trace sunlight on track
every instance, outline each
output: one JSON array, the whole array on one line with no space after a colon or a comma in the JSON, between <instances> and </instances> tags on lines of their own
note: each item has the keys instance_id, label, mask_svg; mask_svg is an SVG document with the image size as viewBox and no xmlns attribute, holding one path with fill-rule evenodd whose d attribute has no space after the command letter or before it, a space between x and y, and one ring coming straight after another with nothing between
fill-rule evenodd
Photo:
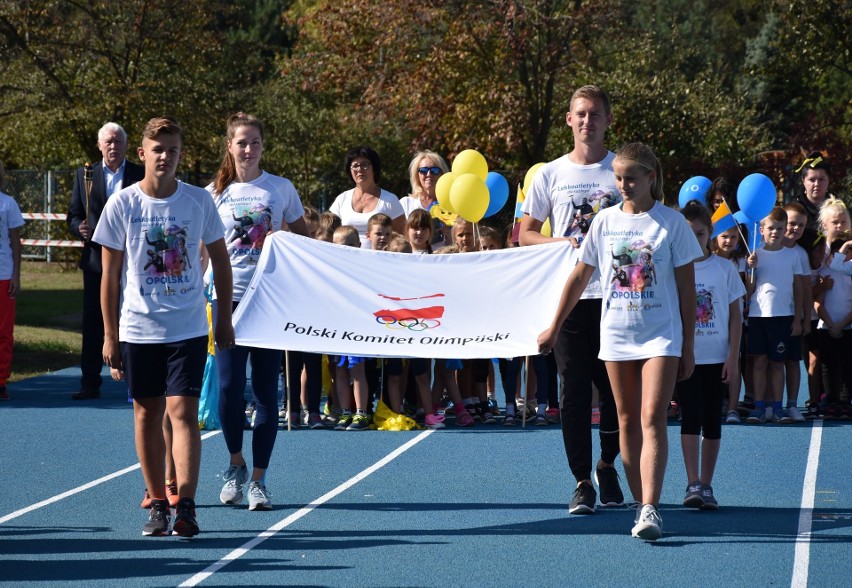
<instances>
[{"instance_id":1,"label":"sunlight on track","mask_svg":"<svg viewBox=\"0 0 852 588\"><path fill-rule=\"evenodd\" d=\"M434 430L424 430L418 435L387 455L377 462L335 488L279 522L197 574L180 584L180 588L196 586L200 583L214 574L233 561L238 559L277 533L305 516L320 506L380 469L401 455L434 432Z\"/></svg>"},{"instance_id":2,"label":"sunlight on track","mask_svg":"<svg viewBox=\"0 0 852 588\"><path fill-rule=\"evenodd\" d=\"M812 522L815 499L817 475L823 428L822 421L818 420L814 422L811 434L811 439L807 461L807 466L804 478L798 528L791 587L795 588L806 587L808 582Z\"/></svg>"},{"instance_id":3,"label":"sunlight on track","mask_svg":"<svg viewBox=\"0 0 852 588\"><path fill-rule=\"evenodd\" d=\"M2 524L36 510L97 486L101 484L141 468L138 462L136 464L112 473L87 483L47 499L18 510L4 516L0 517L0 524ZM204 440L213 436L221 433L221 431L217 430L203 434L201 439Z\"/></svg>"}]
</instances>

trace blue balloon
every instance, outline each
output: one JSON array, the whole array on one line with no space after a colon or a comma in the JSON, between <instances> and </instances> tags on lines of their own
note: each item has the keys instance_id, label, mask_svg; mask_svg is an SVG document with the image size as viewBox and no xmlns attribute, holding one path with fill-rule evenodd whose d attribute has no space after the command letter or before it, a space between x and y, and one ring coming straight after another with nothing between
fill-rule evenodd
<instances>
[{"instance_id":1,"label":"blue balloon","mask_svg":"<svg viewBox=\"0 0 852 588\"><path fill-rule=\"evenodd\" d=\"M748 226L752 225L756 221L754 221L747 216L744 211L740 210L734 212L733 215L736 221L740 224L744 224Z\"/></svg>"},{"instance_id":2,"label":"blue balloon","mask_svg":"<svg viewBox=\"0 0 852 588\"><path fill-rule=\"evenodd\" d=\"M744 178L737 189L737 201L741 210L751 219L761 220L766 217L775 205L777 194L775 186L769 178L763 174L755 173Z\"/></svg>"},{"instance_id":3,"label":"blue balloon","mask_svg":"<svg viewBox=\"0 0 852 588\"><path fill-rule=\"evenodd\" d=\"M755 221L747 216L744 211L740 210L732 214L736 221L740 224L745 226L747 231L746 235L748 248L750 251L756 247L760 247L763 241L762 237L758 231L759 225L759 221ZM757 242L755 244L755 237L757 238Z\"/></svg>"},{"instance_id":4,"label":"blue balloon","mask_svg":"<svg viewBox=\"0 0 852 588\"><path fill-rule=\"evenodd\" d=\"M509 185L507 181L501 174L494 172L488 172L485 183L489 191L489 204L483 218L489 217L499 212L506 203L509 195Z\"/></svg>"},{"instance_id":5,"label":"blue balloon","mask_svg":"<svg viewBox=\"0 0 852 588\"><path fill-rule=\"evenodd\" d=\"M695 176L686 181L680 189L678 203L680 208L684 208L689 201L696 200L702 204L705 204L705 196L712 183L709 179L703 176Z\"/></svg>"}]
</instances>

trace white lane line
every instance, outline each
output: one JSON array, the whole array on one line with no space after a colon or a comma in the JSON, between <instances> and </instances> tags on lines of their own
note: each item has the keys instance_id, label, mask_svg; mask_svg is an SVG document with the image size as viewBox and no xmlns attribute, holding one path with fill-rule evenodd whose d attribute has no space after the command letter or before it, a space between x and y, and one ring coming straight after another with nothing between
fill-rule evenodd
<instances>
[{"instance_id":1,"label":"white lane line","mask_svg":"<svg viewBox=\"0 0 852 588\"><path fill-rule=\"evenodd\" d=\"M793 571L791 583L791 588L805 588L808 583L811 536L816 489L816 484L823 427L823 420L816 420L813 425L805 475L804 478L797 536L796 540Z\"/></svg>"},{"instance_id":2,"label":"white lane line","mask_svg":"<svg viewBox=\"0 0 852 588\"><path fill-rule=\"evenodd\" d=\"M424 430L424 431L361 472L327 493L323 495L258 535L222 558L180 584L179 588L196 586L232 562L238 559L280 531L307 515L315 509L356 484L389 463L434 432L434 430Z\"/></svg>"},{"instance_id":3,"label":"white lane line","mask_svg":"<svg viewBox=\"0 0 852 588\"><path fill-rule=\"evenodd\" d=\"M140 469L140 463L135 464L102 477L44 500L0 517L0 524L2 524L36 510L97 486L108 481L119 477L135 470ZM201 439L204 440L213 436L221 433L220 429L203 434Z\"/></svg>"}]
</instances>

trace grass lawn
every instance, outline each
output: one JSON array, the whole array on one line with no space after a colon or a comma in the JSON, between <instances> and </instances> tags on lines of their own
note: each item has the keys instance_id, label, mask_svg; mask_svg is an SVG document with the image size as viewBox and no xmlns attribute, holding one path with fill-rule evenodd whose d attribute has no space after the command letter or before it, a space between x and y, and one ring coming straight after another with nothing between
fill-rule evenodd
<instances>
[{"instance_id":1,"label":"grass lawn","mask_svg":"<svg viewBox=\"0 0 852 588\"><path fill-rule=\"evenodd\" d=\"M82 310L82 273L76 269L69 270L56 263L23 261L21 276L21 291L17 300L11 382L16 381L44 373L78 365L82 339L81 332Z\"/></svg>"}]
</instances>

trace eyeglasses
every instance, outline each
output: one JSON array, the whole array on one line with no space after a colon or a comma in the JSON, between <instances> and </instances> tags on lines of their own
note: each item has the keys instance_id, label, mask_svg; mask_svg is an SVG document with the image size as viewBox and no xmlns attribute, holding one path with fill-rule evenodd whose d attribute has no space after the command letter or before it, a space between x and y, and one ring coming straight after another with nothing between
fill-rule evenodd
<instances>
[{"instance_id":1,"label":"eyeglasses","mask_svg":"<svg viewBox=\"0 0 852 588\"><path fill-rule=\"evenodd\" d=\"M367 162L363 162L361 163L354 163L350 165L350 169L354 171L363 170L361 171L367 170L371 168L371 164Z\"/></svg>"},{"instance_id":2,"label":"eyeglasses","mask_svg":"<svg viewBox=\"0 0 852 588\"><path fill-rule=\"evenodd\" d=\"M420 167L418 170L419 174L426 176L431 172L432 175L437 176L442 175L443 171L440 167L436 166L430 167Z\"/></svg>"}]
</instances>

